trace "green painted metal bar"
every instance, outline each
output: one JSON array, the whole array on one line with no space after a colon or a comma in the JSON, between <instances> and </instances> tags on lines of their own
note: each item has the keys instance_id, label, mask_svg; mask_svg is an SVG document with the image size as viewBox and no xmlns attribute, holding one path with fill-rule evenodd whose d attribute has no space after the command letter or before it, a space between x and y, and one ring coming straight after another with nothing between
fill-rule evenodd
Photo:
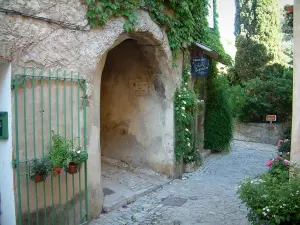
<instances>
[{"instance_id":1,"label":"green painted metal bar","mask_svg":"<svg viewBox=\"0 0 300 225\"><path fill-rule=\"evenodd\" d=\"M73 199L72 197L73 205L73 217L74 225L76 225L76 215L75 208L76 204L75 197L75 189L74 185L75 187L74 178L74 174L72 174L72 189Z\"/></svg>"},{"instance_id":2,"label":"green painted metal bar","mask_svg":"<svg viewBox=\"0 0 300 225\"><path fill-rule=\"evenodd\" d=\"M40 72L41 80L41 112L41 125L42 145L42 155L44 158L45 154L44 135L44 84L43 75L44 71L42 68ZM43 183L44 201L44 224L46 225L48 224L47 217L47 206L46 189L46 185L44 181Z\"/></svg>"},{"instance_id":3,"label":"green painted metal bar","mask_svg":"<svg viewBox=\"0 0 300 225\"><path fill-rule=\"evenodd\" d=\"M31 224L30 204L29 197L29 174L28 161L27 136L27 124L26 120L27 116L27 112L26 105L27 105L26 100L26 94L27 80L25 77L23 85L24 91L24 97L23 101L24 105L24 139L25 153L25 157L26 161L25 164L25 170L27 174L26 177L26 183L27 199L27 203L28 219L28 223ZM24 68L24 76L26 73L26 68Z\"/></svg>"},{"instance_id":4,"label":"green painted metal bar","mask_svg":"<svg viewBox=\"0 0 300 225\"><path fill-rule=\"evenodd\" d=\"M56 81L56 107L57 129L57 134L59 134L60 133L59 128L59 78L59 70L57 70L56 73L57 80ZM58 183L59 189L58 187L59 195L59 209L60 207L59 214L59 220L61 225L62 223L62 212L61 195L61 178L59 173L58 176Z\"/></svg>"},{"instance_id":5,"label":"green painted metal bar","mask_svg":"<svg viewBox=\"0 0 300 225\"><path fill-rule=\"evenodd\" d=\"M32 80L32 110L33 128L33 142L34 158L36 158L36 133L35 116L35 81L34 79L30 79ZM36 223L39 224L39 220L38 209L39 209L38 204L38 191L37 184L35 181L35 188L36 206ZM32 75L34 78L35 74L35 68L32 68Z\"/></svg>"},{"instance_id":6,"label":"green painted metal bar","mask_svg":"<svg viewBox=\"0 0 300 225\"><path fill-rule=\"evenodd\" d=\"M14 88L20 88L18 87L24 83L24 79L25 79L23 75L15 75L19 78L19 76L22 76L19 81L19 79L17 80L16 80L14 84Z\"/></svg>"},{"instance_id":7,"label":"green painted metal bar","mask_svg":"<svg viewBox=\"0 0 300 225\"><path fill-rule=\"evenodd\" d=\"M52 151L52 128L51 113L51 81L50 77L51 71L49 70L48 84L49 90L48 94L49 110L49 135L50 151ZM55 225L54 208L54 198L53 181L53 176L51 173L51 196L52 204L51 208L52 225Z\"/></svg>"},{"instance_id":8,"label":"green painted metal bar","mask_svg":"<svg viewBox=\"0 0 300 225\"><path fill-rule=\"evenodd\" d=\"M77 83L78 81L77 88L77 110L78 116L77 114L78 118L78 146L80 146L80 84L79 84L80 82L79 77L80 79L80 75L78 72ZM79 174L79 190L80 196L79 194L80 206L80 217L81 223L83 219L82 216L82 199L81 195L82 191L81 182L81 169L80 167Z\"/></svg>"},{"instance_id":9,"label":"green painted metal bar","mask_svg":"<svg viewBox=\"0 0 300 225\"><path fill-rule=\"evenodd\" d=\"M67 112L66 106L67 102L66 104L66 79L64 79L64 131L65 141L67 138L67 121L66 114L67 116L66 110ZM70 223L69 219L68 202L68 178L67 173L65 173L65 177L66 183L65 188L66 186L66 214L67 224L69 225ZM64 78L66 78L66 71L64 71Z\"/></svg>"},{"instance_id":10,"label":"green painted metal bar","mask_svg":"<svg viewBox=\"0 0 300 225\"><path fill-rule=\"evenodd\" d=\"M17 83L17 84L21 84L22 82L22 78L29 77L31 79L39 80L43 77L38 75L37 75L34 77L33 77L30 75L18 74L14 74L17 76L22 76L18 82ZM62 81L66 79L67 80L71 81L72 80L71 76L69 77L64 77L66 78L62 77L52 76L47 76L48 79L53 80L57 80L57 79ZM83 81L84 79L82 78L78 78Z\"/></svg>"},{"instance_id":11,"label":"green painted metal bar","mask_svg":"<svg viewBox=\"0 0 300 225\"><path fill-rule=\"evenodd\" d=\"M18 203L18 224L20 225L24 224L22 222L22 200L21 196L20 177L20 165L19 158L20 160L19 153L19 141L18 130L19 132L18 125L18 91L17 87L15 87L14 92L14 98L15 120L15 127L16 149L16 161L17 179L17 185ZM13 79L14 87L17 82L18 76L14 76L16 77Z\"/></svg>"},{"instance_id":12,"label":"green painted metal bar","mask_svg":"<svg viewBox=\"0 0 300 225\"><path fill-rule=\"evenodd\" d=\"M56 110L56 124L57 134L60 134L60 124L59 111L60 107L59 88L59 81L63 81L63 93L64 125L64 136L67 141L67 82L70 81L71 113L71 132L72 140L74 140L74 103L73 99L74 95L74 84L77 83L77 90L78 142L78 146L87 152L86 119L86 81L80 78L80 74L78 72L78 79L74 79L72 71L69 78L64 70L63 78L58 76L60 72L56 71L56 76L51 76L51 72L49 69L49 75L46 79L42 68L39 76L35 74L35 68L32 68L32 76L26 75L26 68L24 68L24 74L19 76L18 75L13 79L13 83L15 103L16 155L15 163L14 164L17 170L18 200L19 220L17 225L23 225L22 212L21 176L25 176L26 181L27 203L28 224L32 224L29 189L30 164L27 142L27 126L26 122L27 114L27 98L26 94L27 88L27 83L31 82L32 86L32 107L33 133L33 154L36 159L38 155L37 151L36 128L36 107L35 103L36 93L35 87L37 78L41 83L40 92L40 112L41 126L41 145L42 156L45 156L45 142L44 131L45 127L44 108L44 95L45 81L48 82L49 124L49 139L50 151L52 151L52 116L54 116L52 109L52 89L55 88L56 106L54 110ZM82 169L79 169L79 177L78 177L80 205L80 214L76 210L76 204L75 193L77 193L75 182L76 175L72 174L72 191L73 219L74 225L83 224L87 221L88 215L88 203L87 180L87 164L85 161L84 166L84 171L85 213L83 217L83 207L82 202L83 198L82 185ZM62 213L61 178L58 174L59 219L57 218L58 214L54 199L54 178L51 173L51 193L52 207L51 211L52 219L52 225L58 225L66 224L70 225L69 208L69 198L68 173L65 174L66 182L65 188L66 198L66 217ZM20 160L18 125L18 88L21 84L24 89L24 132L25 160ZM40 224L41 220L38 213L39 209L38 183L35 183L36 224ZM47 215L47 200L46 185L43 181L44 219L44 224L48 224ZM20 163L25 163L25 173L20 173ZM81 115L83 118L83 130L81 124ZM55 78L54 87L51 83ZM80 143L83 134L83 144ZM80 216L80 222L75 219ZM81 102L80 98L83 98L83 102ZM81 111L81 106L83 109L83 114ZM62 218L66 219L65 223Z\"/></svg>"},{"instance_id":13,"label":"green painted metal bar","mask_svg":"<svg viewBox=\"0 0 300 225\"><path fill-rule=\"evenodd\" d=\"M84 148L86 152L87 150L87 142L86 125L86 81L84 81L84 91L83 89L84 96L83 104L84 128ZM85 197L86 215L86 220L88 220L88 197L87 180L87 162L84 163L85 177Z\"/></svg>"}]
</instances>

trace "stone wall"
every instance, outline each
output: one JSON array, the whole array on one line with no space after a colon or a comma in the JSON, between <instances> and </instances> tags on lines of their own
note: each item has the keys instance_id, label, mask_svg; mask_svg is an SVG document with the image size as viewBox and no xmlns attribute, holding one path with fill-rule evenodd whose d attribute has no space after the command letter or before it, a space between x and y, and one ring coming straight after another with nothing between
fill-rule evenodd
<instances>
[{"instance_id":1,"label":"stone wall","mask_svg":"<svg viewBox=\"0 0 300 225\"><path fill-rule=\"evenodd\" d=\"M268 130L268 123L242 123L236 122L235 126L234 139L252 142L264 143L269 144L273 144L275 145L279 139L282 139L283 133L287 127L287 124L273 123L272 127L274 128L272 130Z\"/></svg>"},{"instance_id":2,"label":"stone wall","mask_svg":"<svg viewBox=\"0 0 300 225\"><path fill-rule=\"evenodd\" d=\"M113 48L127 39L137 40L138 44L144 46L143 53L145 57L155 62L152 72L161 78L154 81L154 88L157 93L163 93L160 89L162 83L165 88L162 103L155 102L166 108L160 110L159 118L166 118L165 132L159 143L164 143L163 149L169 152L162 156L169 163L171 159L170 153L173 149L174 142L173 115L173 96L181 77L180 56L178 60L178 68L172 67L172 55L170 50L166 33L156 24L152 21L148 13L141 11L136 12L138 22L134 31L128 34L123 31L124 18L116 18L108 22L104 27L92 30L87 26L86 13L86 6L79 1L74 0L42 1L35 0L25 1L14 0L10 1L0 0L1 7L49 19L80 25L80 30L69 29L67 24L65 27L35 19L8 14L0 13L0 37L1 41L0 56L12 62L13 73L22 71L23 66L49 69L54 70L63 68L70 71L79 72L87 81L87 96L88 101L87 116L87 135L88 145L87 150L89 154L88 168L89 218L98 216L101 211L102 205L101 172L100 127L100 88L102 71L106 61L106 55ZM157 137L156 130L151 128L148 132L147 137L152 143ZM157 165L152 164L151 168L156 168L172 175L172 167L165 170L159 161ZM33 139L30 133L27 139ZM150 148L157 148L156 145Z\"/></svg>"}]
</instances>

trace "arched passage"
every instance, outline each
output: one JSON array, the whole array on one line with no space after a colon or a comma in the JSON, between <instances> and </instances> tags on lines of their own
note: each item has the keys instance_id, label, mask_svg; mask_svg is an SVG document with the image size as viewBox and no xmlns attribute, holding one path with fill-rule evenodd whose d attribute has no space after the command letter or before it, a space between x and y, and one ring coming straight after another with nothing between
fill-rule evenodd
<instances>
[{"instance_id":1,"label":"arched passage","mask_svg":"<svg viewBox=\"0 0 300 225\"><path fill-rule=\"evenodd\" d=\"M160 172L170 174L173 164L173 151L167 152L165 140L166 124L166 101L165 85L161 76L162 70L157 61L158 61L155 51L155 45L151 45L132 39L127 39L108 52L101 79L100 122L101 152L102 156L119 160L124 162L133 167L140 167L154 170Z\"/></svg>"}]
</instances>

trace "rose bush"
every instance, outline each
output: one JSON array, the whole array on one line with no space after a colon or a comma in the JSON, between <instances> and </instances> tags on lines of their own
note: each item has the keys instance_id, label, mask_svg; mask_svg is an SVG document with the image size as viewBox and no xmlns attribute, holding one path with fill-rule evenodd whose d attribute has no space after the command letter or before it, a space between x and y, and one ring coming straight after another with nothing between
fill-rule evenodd
<instances>
[{"instance_id":1,"label":"rose bush","mask_svg":"<svg viewBox=\"0 0 300 225\"><path fill-rule=\"evenodd\" d=\"M282 157L278 156L266 162L269 169L269 171L254 179L252 178L246 178L246 180L242 182L237 191L240 198L250 211L247 216L252 225L293 225L300 224L300 177L298 176L289 177L289 172L290 162Z\"/></svg>"}]
</instances>

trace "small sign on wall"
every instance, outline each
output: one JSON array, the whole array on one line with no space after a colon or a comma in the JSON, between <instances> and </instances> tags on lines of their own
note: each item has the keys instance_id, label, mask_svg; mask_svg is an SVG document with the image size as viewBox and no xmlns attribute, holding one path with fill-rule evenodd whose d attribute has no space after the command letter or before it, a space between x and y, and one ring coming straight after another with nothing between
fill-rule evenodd
<instances>
[{"instance_id":1,"label":"small sign on wall","mask_svg":"<svg viewBox=\"0 0 300 225\"><path fill-rule=\"evenodd\" d=\"M150 95L151 93L151 82L147 81L143 81L138 79L134 80L130 80L129 84L130 86L130 94L132 95L141 96L146 95Z\"/></svg>"},{"instance_id":2,"label":"small sign on wall","mask_svg":"<svg viewBox=\"0 0 300 225\"><path fill-rule=\"evenodd\" d=\"M271 122L276 122L277 120L277 116L275 115L267 115L266 117L266 121Z\"/></svg>"},{"instance_id":3,"label":"small sign on wall","mask_svg":"<svg viewBox=\"0 0 300 225\"><path fill-rule=\"evenodd\" d=\"M192 59L192 63L191 67L192 73L193 75L199 77L204 76L208 76L209 72L209 61L206 57L200 56L202 57L199 57Z\"/></svg>"}]
</instances>

